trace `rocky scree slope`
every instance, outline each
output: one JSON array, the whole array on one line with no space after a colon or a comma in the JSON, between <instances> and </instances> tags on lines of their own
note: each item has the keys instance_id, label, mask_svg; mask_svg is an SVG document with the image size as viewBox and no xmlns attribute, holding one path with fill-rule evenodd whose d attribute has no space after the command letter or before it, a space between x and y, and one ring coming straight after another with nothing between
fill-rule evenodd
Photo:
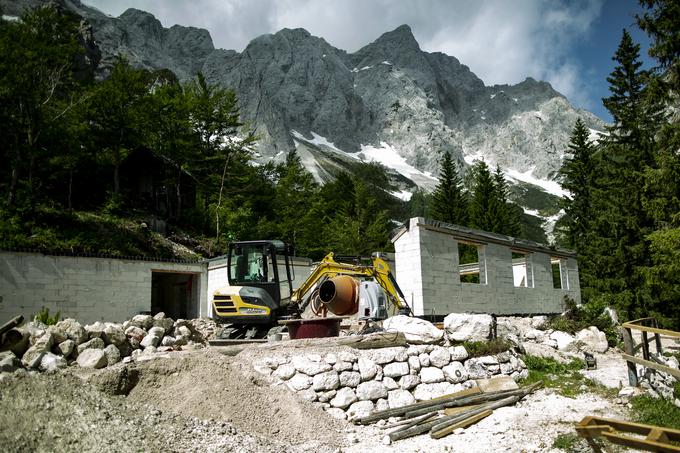
<instances>
[{"instance_id":1,"label":"rocky scree slope","mask_svg":"<svg viewBox=\"0 0 680 453\"><path fill-rule=\"evenodd\" d=\"M256 129L260 138L257 157L261 161L282 160L286 152L296 149L307 167L319 181L326 181L358 160L383 162L390 169L399 188L410 192L416 187L434 188L440 154L448 150L464 168L476 159L483 159L492 166L499 164L508 171L510 182L527 182L555 195L561 194L550 181L561 164L575 120L580 116L592 130L604 130L604 123L592 113L574 107L547 83L528 78L519 84L488 86L455 57L422 51L408 26L404 24L350 55L302 29L288 29L254 38L241 53L231 50L215 49L208 30L176 25L166 29L152 14L131 8L116 19L75 0L58 0L61 4L85 18L93 27L95 38L102 55L98 76L105 77L115 55L124 54L134 66L150 69L169 68L183 81L202 71L210 82L235 89L239 98L243 118ZM44 3L40 0L0 1L5 15L18 15L24 7Z\"/></svg>"}]
</instances>

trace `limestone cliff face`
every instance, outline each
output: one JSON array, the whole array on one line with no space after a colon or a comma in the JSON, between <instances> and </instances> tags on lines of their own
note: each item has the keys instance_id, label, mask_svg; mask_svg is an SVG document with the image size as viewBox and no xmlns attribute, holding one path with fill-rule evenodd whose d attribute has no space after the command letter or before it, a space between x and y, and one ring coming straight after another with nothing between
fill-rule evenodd
<instances>
[{"instance_id":1,"label":"limestone cliff face","mask_svg":"<svg viewBox=\"0 0 680 453\"><path fill-rule=\"evenodd\" d=\"M543 180L549 180L560 166L574 122L580 116L591 129L603 130L604 123L589 112L577 109L547 83L528 78L517 85L486 86L470 69L450 55L423 52L407 25L402 25L350 55L302 29L288 29L255 38L241 53L231 50L215 49L208 31L179 25L166 28L150 13L131 8L117 18L108 16L75 0L60 0L61 4L80 14L92 25L96 42L103 55L98 74L104 78L116 54L125 55L133 65L149 69L169 68L183 81L202 71L209 81L236 90L244 119L255 127L260 137L258 152L260 160L281 159L286 151L297 149L305 163L320 181L329 178L347 162L357 159L381 160L390 166L399 159L405 160L394 170L422 187L432 187L435 181L426 174L437 174L440 153L448 149L462 165L477 159ZM20 14L22 7L43 3L37 0L0 1L5 14Z\"/></svg>"}]
</instances>

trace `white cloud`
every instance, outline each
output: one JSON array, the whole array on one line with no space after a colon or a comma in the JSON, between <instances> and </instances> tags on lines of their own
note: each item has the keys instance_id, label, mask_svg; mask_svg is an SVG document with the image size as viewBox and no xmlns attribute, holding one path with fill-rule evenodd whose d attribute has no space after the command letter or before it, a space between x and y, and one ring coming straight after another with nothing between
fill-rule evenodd
<instances>
[{"instance_id":1,"label":"white cloud","mask_svg":"<svg viewBox=\"0 0 680 453\"><path fill-rule=\"evenodd\" d=\"M143 9L155 14L167 28L176 23L206 28L210 31L216 46L241 51L251 39L265 33L273 33L282 28L304 28L335 46L352 52L374 40L383 33L405 23L410 25L423 50L443 52L456 57L488 84L517 83L528 76L551 82L556 89L578 104L586 105L589 89L582 76L583 70L569 53L575 43L586 38L594 21L601 13L603 0L557 1L529 0L490 0L477 2L441 0L350 0L332 2L319 0L151 0L83 0L107 12L118 16L128 7Z\"/></svg>"}]
</instances>

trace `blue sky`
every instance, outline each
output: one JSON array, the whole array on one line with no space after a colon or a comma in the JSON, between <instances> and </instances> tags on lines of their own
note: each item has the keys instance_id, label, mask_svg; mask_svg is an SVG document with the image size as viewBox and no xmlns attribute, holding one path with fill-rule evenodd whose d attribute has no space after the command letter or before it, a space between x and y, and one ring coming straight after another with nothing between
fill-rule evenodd
<instances>
[{"instance_id":1,"label":"blue sky","mask_svg":"<svg viewBox=\"0 0 680 453\"><path fill-rule=\"evenodd\" d=\"M352 52L402 24L409 24L422 49L428 51L440 51L456 57L488 85L520 82L529 76L539 80L546 80L578 106L590 110L608 122L611 118L602 105L601 98L608 96L607 77L615 65L611 58L619 44L623 27L629 29L636 41L642 44L641 53L646 61L647 37L634 26L634 14L642 10L636 0L478 0L473 2L463 0L240 0L82 0L109 14L117 16L131 6L153 13L167 27L177 24L207 28L211 33L215 46L240 51L255 37L265 33L273 33L283 28L304 28L339 48Z\"/></svg>"},{"instance_id":2,"label":"blue sky","mask_svg":"<svg viewBox=\"0 0 680 453\"><path fill-rule=\"evenodd\" d=\"M592 85L592 91L590 97L592 105L588 109L609 122L612 118L602 105L601 98L609 96L607 77L617 64L611 59L619 45L623 28L627 29L631 34L635 42L639 43L641 47L640 53L644 68L651 68L656 64L647 54L649 43L648 36L635 25L634 15L643 11L638 2L631 0L607 0L603 6L602 12L594 22L589 36L577 44L570 53L572 59L578 60L584 79L589 80Z\"/></svg>"}]
</instances>

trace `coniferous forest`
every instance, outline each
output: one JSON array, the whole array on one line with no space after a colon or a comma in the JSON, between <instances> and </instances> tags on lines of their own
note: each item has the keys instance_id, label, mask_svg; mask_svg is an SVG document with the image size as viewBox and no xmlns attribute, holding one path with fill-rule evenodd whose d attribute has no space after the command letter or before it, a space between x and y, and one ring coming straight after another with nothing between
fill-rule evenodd
<instances>
[{"instance_id":1,"label":"coniferous forest","mask_svg":"<svg viewBox=\"0 0 680 453\"><path fill-rule=\"evenodd\" d=\"M290 243L298 255L319 258L330 250L345 254L366 254L391 249L390 232L408 217L421 216L513 236L529 237L520 206L508 201L509 189L501 168L490 169L484 161L475 164L463 174L448 152L441 152L439 183L432 195L417 189L408 203L389 194L395 190L384 168L375 163L357 163L350 173L337 173L334 180L319 186L293 151L282 163L256 164L257 135L241 119L234 91L209 84L201 74L182 84L170 70L148 71L133 68L122 56L115 60L102 81L94 77L100 61L85 42L78 17L50 6L27 11L19 21L0 21L0 244L5 247L122 255L183 256L183 245L205 256L219 255L230 240L277 238ZM652 41L650 52L658 67L643 70L639 46L625 29L613 58L616 66L608 78L610 96L602 100L614 119L606 134L591 142L585 123L577 120L559 177L562 185L571 194L562 203L565 214L556 226L556 244L577 250L584 302L597 310L607 305L617 307L624 318L656 315L668 326L680 329L680 119L678 96L680 88L680 5L675 1L641 0L645 12L636 20Z\"/></svg>"}]
</instances>

